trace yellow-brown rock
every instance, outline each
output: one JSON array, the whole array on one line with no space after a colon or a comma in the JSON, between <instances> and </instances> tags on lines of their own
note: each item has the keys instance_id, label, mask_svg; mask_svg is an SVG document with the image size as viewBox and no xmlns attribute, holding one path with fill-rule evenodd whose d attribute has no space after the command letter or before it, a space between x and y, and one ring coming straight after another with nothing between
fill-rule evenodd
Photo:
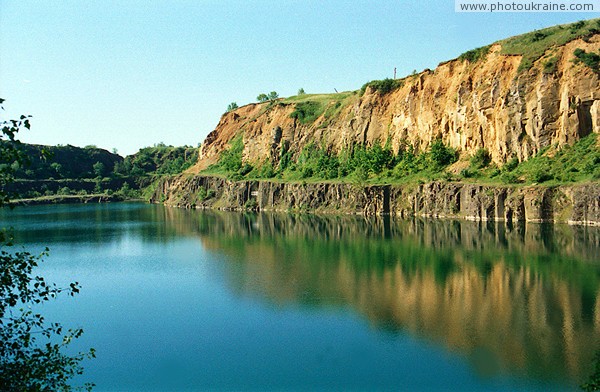
<instances>
[{"instance_id":1,"label":"yellow-brown rock","mask_svg":"<svg viewBox=\"0 0 600 392\"><path fill-rule=\"evenodd\" d=\"M362 97L359 91L348 93L340 108L329 119L324 113L311 124L303 124L291 117L297 103L284 99L273 103L250 104L223 115L216 129L208 135L200 151L200 161L190 172L197 172L217 161L219 155L236 135L243 134L244 148L244 160L255 163L269 159L276 164L283 145L295 154L310 142L321 144L335 152L356 143L369 145L389 141L396 152L403 145L411 145L418 151L425 151L433 140L440 138L447 144L468 155L480 148L487 148L494 162L502 164L515 155L522 162L548 146L570 144L592 132L600 133L600 89L599 76L587 66L573 61L575 48L597 52L600 48L600 34L584 39L577 39L559 47L553 47L528 70L518 71L522 56L501 54L501 44L493 45L484 59L474 63L457 59L440 64L434 71L428 70L404 79L402 87L382 96L368 87ZM553 72L544 69L544 63L550 55L558 60Z\"/></svg>"}]
</instances>

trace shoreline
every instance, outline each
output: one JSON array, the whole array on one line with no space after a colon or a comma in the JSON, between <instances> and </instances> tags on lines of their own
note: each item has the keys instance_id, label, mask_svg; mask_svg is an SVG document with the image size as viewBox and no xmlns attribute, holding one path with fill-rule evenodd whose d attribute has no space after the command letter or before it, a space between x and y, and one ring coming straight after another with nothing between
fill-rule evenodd
<instances>
[{"instance_id":1,"label":"shoreline","mask_svg":"<svg viewBox=\"0 0 600 392\"><path fill-rule=\"evenodd\" d=\"M20 199L11 200L7 205L12 207L19 206L47 205L56 204L77 204L100 203L107 203L129 201L146 201L142 199L127 199L120 196L104 194L94 194L90 195L62 195L44 196L36 198Z\"/></svg>"},{"instance_id":2,"label":"shoreline","mask_svg":"<svg viewBox=\"0 0 600 392\"><path fill-rule=\"evenodd\" d=\"M433 182L421 184L386 185L360 185L345 183L289 183L251 180L233 181L218 177L195 175L179 175L179 176L161 178L149 202L184 208L247 211L307 212L319 214L382 216L447 218L477 221L533 222L564 223L572 225L600 226L600 183L596 182L580 184L545 186L539 185L511 186L448 182Z\"/></svg>"}]
</instances>

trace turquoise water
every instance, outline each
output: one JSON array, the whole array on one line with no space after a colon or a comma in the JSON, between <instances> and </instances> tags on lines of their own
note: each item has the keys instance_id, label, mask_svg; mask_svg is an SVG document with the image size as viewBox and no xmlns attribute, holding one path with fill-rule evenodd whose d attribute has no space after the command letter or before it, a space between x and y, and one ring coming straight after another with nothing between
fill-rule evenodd
<instances>
[{"instance_id":1,"label":"turquoise water","mask_svg":"<svg viewBox=\"0 0 600 392\"><path fill-rule=\"evenodd\" d=\"M0 210L0 226L13 226L17 242L32 251L51 250L39 272L55 283L81 282L82 292L74 298L65 297L44 306L46 317L72 327L84 327L85 333L74 348L95 347L98 358L85 362L86 373L80 381L94 381L98 391L284 390L573 390L588 377L594 351L600 347L600 232L597 228L533 225L508 227L500 223L480 224L472 222L406 220L354 217L318 217L307 215L221 213L178 210L155 205L125 204L44 206Z\"/></svg>"}]
</instances>

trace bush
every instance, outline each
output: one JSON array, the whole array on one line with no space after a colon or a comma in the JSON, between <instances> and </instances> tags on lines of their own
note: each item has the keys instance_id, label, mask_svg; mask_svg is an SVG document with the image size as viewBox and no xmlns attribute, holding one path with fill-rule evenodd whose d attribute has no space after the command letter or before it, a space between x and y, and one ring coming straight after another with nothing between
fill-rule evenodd
<instances>
[{"instance_id":1,"label":"bush","mask_svg":"<svg viewBox=\"0 0 600 392\"><path fill-rule=\"evenodd\" d=\"M537 183L542 183L553 179L554 178L553 174L549 172L549 167L548 167L544 165L543 167L537 167L531 172L529 177L530 181Z\"/></svg>"},{"instance_id":2,"label":"bush","mask_svg":"<svg viewBox=\"0 0 600 392\"><path fill-rule=\"evenodd\" d=\"M467 61L471 63L475 63L485 58L489 51L490 47L491 46L486 46L478 48L465 52L458 57L458 60L463 61Z\"/></svg>"},{"instance_id":3,"label":"bush","mask_svg":"<svg viewBox=\"0 0 600 392\"><path fill-rule=\"evenodd\" d=\"M464 178L471 178L475 176L475 173L469 169L467 168L460 170L460 176Z\"/></svg>"},{"instance_id":4,"label":"bush","mask_svg":"<svg viewBox=\"0 0 600 392\"><path fill-rule=\"evenodd\" d=\"M386 78L382 80L374 80L366 83L362 86L361 91L361 95L365 93L367 88L371 88L375 92L381 95L387 94L403 86L403 82L402 80Z\"/></svg>"},{"instance_id":5,"label":"bush","mask_svg":"<svg viewBox=\"0 0 600 392\"><path fill-rule=\"evenodd\" d=\"M587 66L591 69L596 73L600 73L600 55L595 53L588 53L578 47L574 52L575 57L574 62L577 63L582 63Z\"/></svg>"},{"instance_id":6,"label":"bush","mask_svg":"<svg viewBox=\"0 0 600 392\"><path fill-rule=\"evenodd\" d=\"M512 171L518 167L519 163L519 161L517 157L512 157L509 161L508 160L502 168L502 169L509 172Z\"/></svg>"},{"instance_id":7,"label":"bush","mask_svg":"<svg viewBox=\"0 0 600 392\"><path fill-rule=\"evenodd\" d=\"M240 107L238 105L236 102L232 102L228 105L227 110L227 112L229 112L234 110Z\"/></svg>"},{"instance_id":8,"label":"bush","mask_svg":"<svg viewBox=\"0 0 600 392\"><path fill-rule=\"evenodd\" d=\"M244 146L243 143L243 139L242 135L239 135L233 139L230 144L230 148L223 151L220 156L218 163L218 167L219 166L226 171L231 173L238 172L242 167L242 155Z\"/></svg>"},{"instance_id":9,"label":"bush","mask_svg":"<svg viewBox=\"0 0 600 392\"><path fill-rule=\"evenodd\" d=\"M453 149L451 147L447 147L440 139L436 139L430 146L430 151L429 155L432 163L439 168L443 167L456 162L457 158L457 152Z\"/></svg>"},{"instance_id":10,"label":"bush","mask_svg":"<svg viewBox=\"0 0 600 392\"><path fill-rule=\"evenodd\" d=\"M320 103L313 101L307 101L296 104L294 111L290 115L291 118L297 119L300 123L305 125L313 123L323 112L323 107Z\"/></svg>"},{"instance_id":11,"label":"bush","mask_svg":"<svg viewBox=\"0 0 600 392\"><path fill-rule=\"evenodd\" d=\"M491 157L487 149L483 148L479 148L471 158L470 160L470 164L473 168L480 169L487 167L491 162Z\"/></svg>"},{"instance_id":12,"label":"bush","mask_svg":"<svg viewBox=\"0 0 600 392\"><path fill-rule=\"evenodd\" d=\"M506 172L500 175L500 177L501 181L506 184L514 184L519 182L518 176L514 173L510 172Z\"/></svg>"},{"instance_id":13,"label":"bush","mask_svg":"<svg viewBox=\"0 0 600 392\"><path fill-rule=\"evenodd\" d=\"M558 59L555 57L551 57L551 58L544 62L543 65L543 73L548 74L552 74L556 72L557 68Z\"/></svg>"}]
</instances>

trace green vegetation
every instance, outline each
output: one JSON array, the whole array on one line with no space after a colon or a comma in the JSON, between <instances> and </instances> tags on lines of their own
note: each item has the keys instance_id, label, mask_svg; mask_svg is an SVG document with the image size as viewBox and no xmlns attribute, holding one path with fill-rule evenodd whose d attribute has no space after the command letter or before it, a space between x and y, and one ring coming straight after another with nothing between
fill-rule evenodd
<instances>
[{"instance_id":1,"label":"green vegetation","mask_svg":"<svg viewBox=\"0 0 600 392\"><path fill-rule=\"evenodd\" d=\"M302 88L300 88L297 93L297 95L302 96L300 95L305 95L306 93L304 89Z\"/></svg>"},{"instance_id":2,"label":"green vegetation","mask_svg":"<svg viewBox=\"0 0 600 392\"><path fill-rule=\"evenodd\" d=\"M499 41L502 47L501 53L507 55L518 55L523 56L521 63L519 67L519 71L527 71L532 67L534 62L543 56L549 49L563 45L575 39L581 38L586 39L593 35L598 33L600 28L600 19L594 19L592 20L582 21L568 25L563 25L555 26L531 32Z\"/></svg>"},{"instance_id":3,"label":"green vegetation","mask_svg":"<svg viewBox=\"0 0 600 392\"><path fill-rule=\"evenodd\" d=\"M575 57L577 57L573 60L577 63L582 63L594 71L595 73L600 74L600 54L594 53L588 53L583 50L578 48L574 52Z\"/></svg>"},{"instance_id":4,"label":"green vegetation","mask_svg":"<svg viewBox=\"0 0 600 392\"><path fill-rule=\"evenodd\" d=\"M140 191L161 176L180 173L194 164L198 156L196 148L167 146L163 143L140 149L137 153L124 158L93 146L82 148L71 146L44 146L24 144L8 141L0 141L0 147L21 155L22 159L18 160L16 155L11 159L11 165L0 165L0 171L10 169L14 180L7 184L5 190L18 193L20 197L27 198L61 195L113 194L126 198L139 198Z\"/></svg>"},{"instance_id":5,"label":"green vegetation","mask_svg":"<svg viewBox=\"0 0 600 392\"><path fill-rule=\"evenodd\" d=\"M354 145L336 154L329 148L312 143L307 144L296 156L284 144L277 163L269 161L255 164L242 163L243 146L241 134L230 143L229 148L222 153L218 163L209 168L205 173L224 175L234 180L247 179L276 179L288 181L323 180L336 180L363 183L368 182L374 183L403 181L406 177L431 179L443 176L443 170L457 160L456 150L446 146L439 140L434 141L428 151L416 154L411 146L405 146L395 155L389 144L375 143L371 146Z\"/></svg>"},{"instance_id":6,"label":"green vegetation","mask_svg":"<svg viewBox=\"0 0 600 392\"><path fill-rule=\"evenodd\" d=\"M487 149L481 148L476 151L476 153L471 157L470 161L471 167L473 167L477 169L481 169L487 167L491 162L491 157Z\"/></svg>"},{"instance_id":7,"label":"green vegetation","mask_svg":"<svg viewBox=\"0 0 600 392\"><path fill-rule=\"evenodd\" d=\"M257 101L260 102L272 102L278 99L279 97L278 93L274 91L273 91L268 94L262 93L257 96Z\"/></svg>"},{"instance_id":8,"label":"green vegetation","mask_svg":"<svg viewBox=\"0 0 600 392\"><path fill-rule=\"evenodd\" d=\"M238 108L239 107L237 103L235 102L231 102L228 106L226 111L229 112L234 110Z\"/></svg>"},{"instance_id":9,"label":"green vegetation","mask_svg":"<svg viewBox=\"0 0 600 392\"><path fill-rule=\"evenodd\" d=\"M470 50L462 54L458 57L458 60L463 61L467 61L471 63L475 63L481 60L485 59L488 53L491 46L489 45L487 46L486 46Z\"/></svg>"},{"instance_id":10,"label":"green vegetation","mask_svg":"<svg viewBox=\"0 0 600 392\"><path fill-rule=\"evenodd\" d=\"M72 178L93 178L98 177L94 166L100 164L104 167L103 175L112 171L115 165L124 159L120 156L94 146L88 146L81 148L68 145L66 146L47 146L27 144L21 144L20 148L23 154L27 157L27 161L15 167L15 178L33 180L38 180L51 178L55 179ZM11 143L6 141L2 143Z\"/></svg>"},{"instance_id":11,"label":"green vegetation","mask_svg":"<svg viewBox=\"0 0 600 392\"><path fill-rule=\"evenodd\" d=\"M132 176L141 179L152 179L164 175L178 174L187 169L197 162L198 152L196 148L189 146L178 147L168 146L163 143L160 143L150 147L141 148L138 152L123 159L123 161L115 165L113 171L116 175L125 176Z\"/></svg>"},{"instance_id":12,"label":"green vegetation","mask_svg":"<svg viewBox=\"0 0 600 392\"><path fill-rule=\"evenodd\" d=\"M295 110L291 113L290 117L297 119L300 123L306 125L314 122L318 117L322 115L325 110L325 106L324 102L312 101L299 102L295 107Z\"/></svg>"},{"instance_id":13,"label":"green vegetation","mask_svg":"<svg viewBox=\"0 0 600 392\"><path fill-rule=\"evenodd\" d=\"M72 353L68 345L83 334L83 329L67 330L59 323L47 323L41 314L36 313L31 309L39 309L39 305L57 297L61 293L72 296L78 293L80 288L77 281L64 288L48 282L41 276L34 276L33 272L48 253L48 248L39 257L24 251L12 251L14 244L10 234L4 228L0 233L0 342L0 391L70 391L74 389L70 384L72 378L83 373L82 360L95 357L93 348L88 352ZM5 186L14 180L16 168L27 166L27 155L20 149L24 146L16 138L16 134L24 128L30 129L29 116L23 116L18 120L0 121L0 148L0 207L4 207L10 200L9 196L5 191ZM86 384L85 388L90 390L94 384Z\"/></svg>"},{"instance_id":14,"label":"green vegetation","mask_svg":"<svg viewBox=\"0 0 600 392\"><path fill-rule=\"evenodd\" d=\"M600 151L598 147L596 134L590 134L573 145L560 148L553 147L546 149L530 159L520 163L515 156L500 168L490 162L486 156L487 151L479 150L470 160L470 167L461 171L460 176L464 179L475 178L480 182L499 182L509 184L523 184L542 183L550 185L556 185L577 182L594 181L600 179Z\"/></svg>"},{"instance_id":15,"label":"green vegetation","mask_svg":"<svg viewBox=\"0 0 600 392\"><path fill-rule=\"evenodd\" d=\"M543 72L546 74L551 74L555 73L557 69L557 65L558 61L557 57L554 56L543 62Z\"/></svg>"},{"instance_id":16,"label":"green vegetation","mask_svg":"<svg viewBox=\"0 0 600 392\"><path fill-rule=\"evenodd\" d=\"M291 114L291 118L296 118L302 125L309 125L315 122L320 116L324 114L325 121L320 125L324 127L328 125L331 120L335 118L342 109L355 102L358 97L356 92L344 92L332 94L304 94L290 97L282 100L282 104L291 104L295 105L294 110Z\"/></svg>"},{"instance_id":17,"label":"green vegetation","mask_svg":"<svg viewBox=\"0 0 600 392\"><path fill-rule=\"evenodd\" d=\"M593 360L594 364L594 370L587 381L579 387L585 392L600 391L600 351L597 351Z\"/></svg>"},{"instance_id":18,"label":"green vegetation","mask_svg":"<svg viewBox=\"0 0 600 392\"><path fill-rule=\"evenodd\" d=\"M371 88L375 92L381 95L387 94L403 86L403 79L393 79L387 78L382 80L375 80L365 83L361 88L361 95L365 93L367 88Z\"/></svg>"},{"instance_id":19,"label":"green vegetation","mask_svg":"<svg viewBox=\"0 0 600 392\"><path fill-rule=\"evenodd\" d=\"M516 184L526 184L541 183L552 185L577 182L595 181L600 179L600 151L598 147L596 134L590 134L573 145L560 148L555 147L547 149L525 162L520 162L515 156L500 167L493 163L489 151L483 148L476 151L469 159L468 167L456 172L447 170L448 166L454 164L459 158L457 151L447 146L440 140L433 141L427 151L416 152L412 145L403 144L395 154L389 144L375 143L371 146L355 144L336 153L326 146L310 142L299 152L295 153L289 149L289 145L284 142L279 155L275 161L255 162L243 162L243 144L241 134L234 139L227 150L223 152L218 163L210 168L204 173L222 175L234 180L249 179L270 179L288 181L336 181L379 184L430 181L434 180Z\"/></svg>"}]
</instances>

